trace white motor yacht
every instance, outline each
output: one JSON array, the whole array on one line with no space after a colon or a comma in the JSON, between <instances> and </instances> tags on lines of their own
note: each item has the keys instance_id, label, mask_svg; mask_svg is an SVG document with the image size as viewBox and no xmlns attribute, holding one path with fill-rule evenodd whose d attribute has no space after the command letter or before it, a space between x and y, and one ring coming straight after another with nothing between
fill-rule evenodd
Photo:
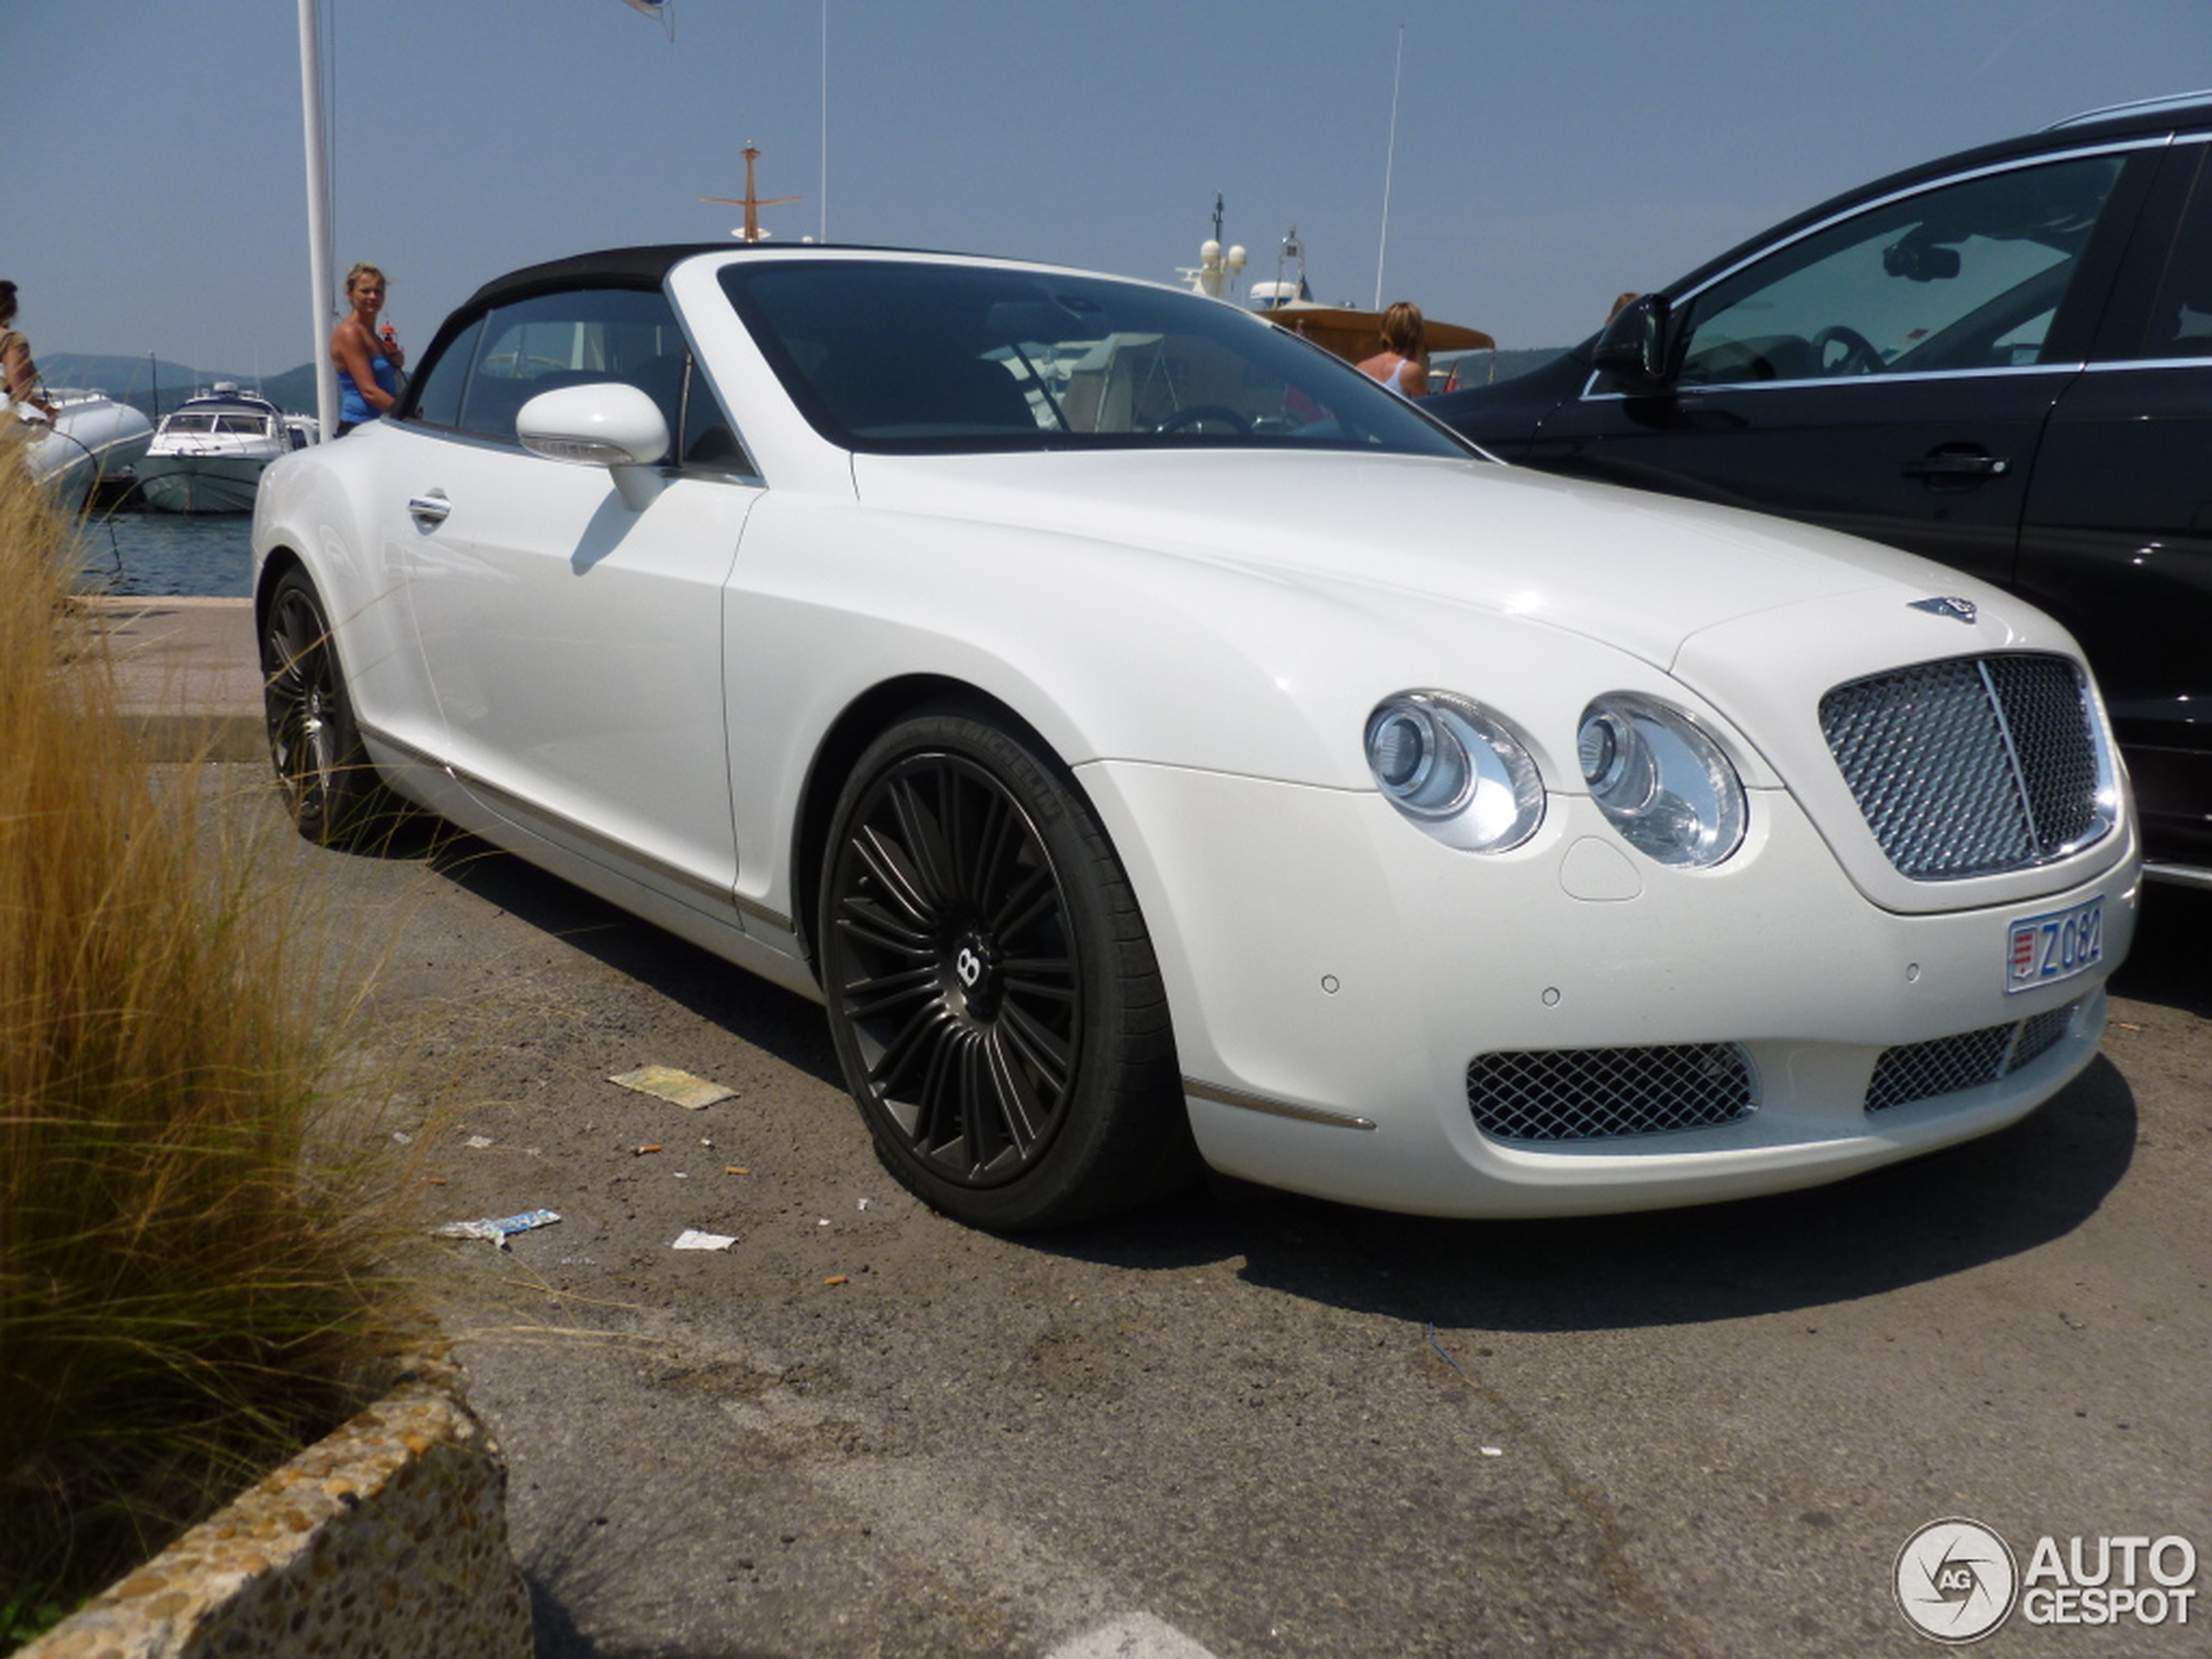
<instances>
[{"instance_id":1,"label":"white motor yacht","mask_svg":"<svg viewBox=\"0 0 2212 1659\"><path fill-rule=\"evenodd\" d=\"M248 512L253 509L261 472L269 462L309 442L312 433L264 397L241 392L234 383L222 382L208 393L195 395L163 417L138 472L142 496L149 509L181 513Z\"/></svg>"}]
</instances>

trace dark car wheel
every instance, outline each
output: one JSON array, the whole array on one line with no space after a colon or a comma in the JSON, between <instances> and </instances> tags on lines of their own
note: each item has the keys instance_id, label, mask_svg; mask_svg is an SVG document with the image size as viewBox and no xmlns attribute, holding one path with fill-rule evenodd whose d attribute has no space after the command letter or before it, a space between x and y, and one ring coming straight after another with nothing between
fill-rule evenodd
<instances>
[{"instance_id":1,"label":"dark car wheel","mask_svg":"<svg viewBox=\"0 0 2212 1659\"><path fill-rule=\"evenodd\" d=\"M392 805L363 749L321 602L311 580L296 568L280 577L268 604L260 644L266 725L273 765L291 815L301 835L320 845L349 846L363 840L388 817Z\"/></svg>"},{"instance_id":2,"label":"dark car wheel","mask_svg":"<svg viewBox=\"0 0 2212 1659\"><path fill-rule=\"evenodd\" d=\"M887 733L865 753L843 791L826 853L819 934L824 987L838 1058L887 1165L905 1185L936 1209L968 1224L1008 1231L1059 1225L1134 1205L1184 1181L1196 1170L1161 978L1134 895L1104 833L1066 769L995 726L952 712L914 718Z\"/></svg>"}]
</instances>

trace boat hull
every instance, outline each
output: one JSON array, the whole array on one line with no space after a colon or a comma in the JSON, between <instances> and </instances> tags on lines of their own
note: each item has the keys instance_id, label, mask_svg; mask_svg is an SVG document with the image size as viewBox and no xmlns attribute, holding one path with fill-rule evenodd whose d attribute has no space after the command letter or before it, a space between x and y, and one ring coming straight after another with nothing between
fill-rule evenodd
<instances>
[{"instance_id":1,"label":"boat hull","mask_svg":"<svg viewBox=\"0 0 2212 1659\"><path fill-rule=\"evenodd\" d=\"M267 464L306 442L307 418L288 416L267 399L241 391L233 382L219 382L212 391L191 397L164 417L136 474L145 505L157 511L202 514L243 513L253 510L261 473Z\"/></svg>"},{"instance_id":2,"label":"boat hull","mask_svg":"<svg viewBox=\"0 0 2212 1659\"><path fill-rule=\"evenodd\" d=\"M138 464L145 455L153 434L153 425L142 412L102 395L57 391L57 411L52 421L24 421L19 429L24 463L31 476L61 503L72 508L81 505L101 480L113 478Z\"/></svg>"},{"instance_id":3,"label":"boat hull","mask_svg":"<svg viewBox=\"0 0 2212 1659\"><path fill-rule=\"evenodd\" d=\"M137 475L141 496L149 509L182 514L240 513L252 511L266 457L151 455L138 463Z\"/></svg>"}]
</instances>

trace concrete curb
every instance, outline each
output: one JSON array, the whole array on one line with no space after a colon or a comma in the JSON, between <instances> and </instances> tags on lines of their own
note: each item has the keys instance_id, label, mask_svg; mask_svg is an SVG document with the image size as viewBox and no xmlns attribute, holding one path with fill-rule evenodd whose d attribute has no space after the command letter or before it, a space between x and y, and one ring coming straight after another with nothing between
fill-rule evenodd
<instances>
[{"instance_id":1,"label":"concrete curb","mask_svg":"<svg viewBox=\"0 0 2212 1659\"><path fill-rule=\"evenodd\" d=\"M115 672L120 718L135 732L148 759L159 763L195 760L255 761L266 756L261 684L251 601L242 598L94 597L80 601L107 646Z\"/></svg>"},{"instance_id":2,"label":"concrete curb","mask_svg":"<svg viewBox=\"0 0 2212 1659\"><path fill-rule=\"evenodd\" d=\"M404 1654L421 1659L529 1659L534 1641L528 1589L509 1549L505 1467L496 1445L465 1399L458 1367L429 1362L411 1372L378 1403L293 1460L44 1636L18 1650L16 1659L280 1659L309 1653L332 1659Z\"/></svg>"}]
</instances>

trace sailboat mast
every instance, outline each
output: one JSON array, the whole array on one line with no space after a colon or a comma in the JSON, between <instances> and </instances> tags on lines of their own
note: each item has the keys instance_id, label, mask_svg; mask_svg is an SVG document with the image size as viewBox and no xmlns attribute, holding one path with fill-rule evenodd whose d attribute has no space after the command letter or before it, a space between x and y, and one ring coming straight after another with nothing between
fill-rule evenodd
<instances>
[{"instance_id":1,"label":"sailboat mast","mask_svg":"<svg viewBox=\"0 0 2212 1659\"><path fill-rule=\"evenodd\" d=\"M1379 238L1378 271L1373 309L1380 311L1383 306L1384 263L1386 246L1392 176L1394 166L1395 132L1398 116L1402 67L1405 30L1402 23L1399 28L1386 165L1381 227Z\"/></svg>"}]
</instances>

